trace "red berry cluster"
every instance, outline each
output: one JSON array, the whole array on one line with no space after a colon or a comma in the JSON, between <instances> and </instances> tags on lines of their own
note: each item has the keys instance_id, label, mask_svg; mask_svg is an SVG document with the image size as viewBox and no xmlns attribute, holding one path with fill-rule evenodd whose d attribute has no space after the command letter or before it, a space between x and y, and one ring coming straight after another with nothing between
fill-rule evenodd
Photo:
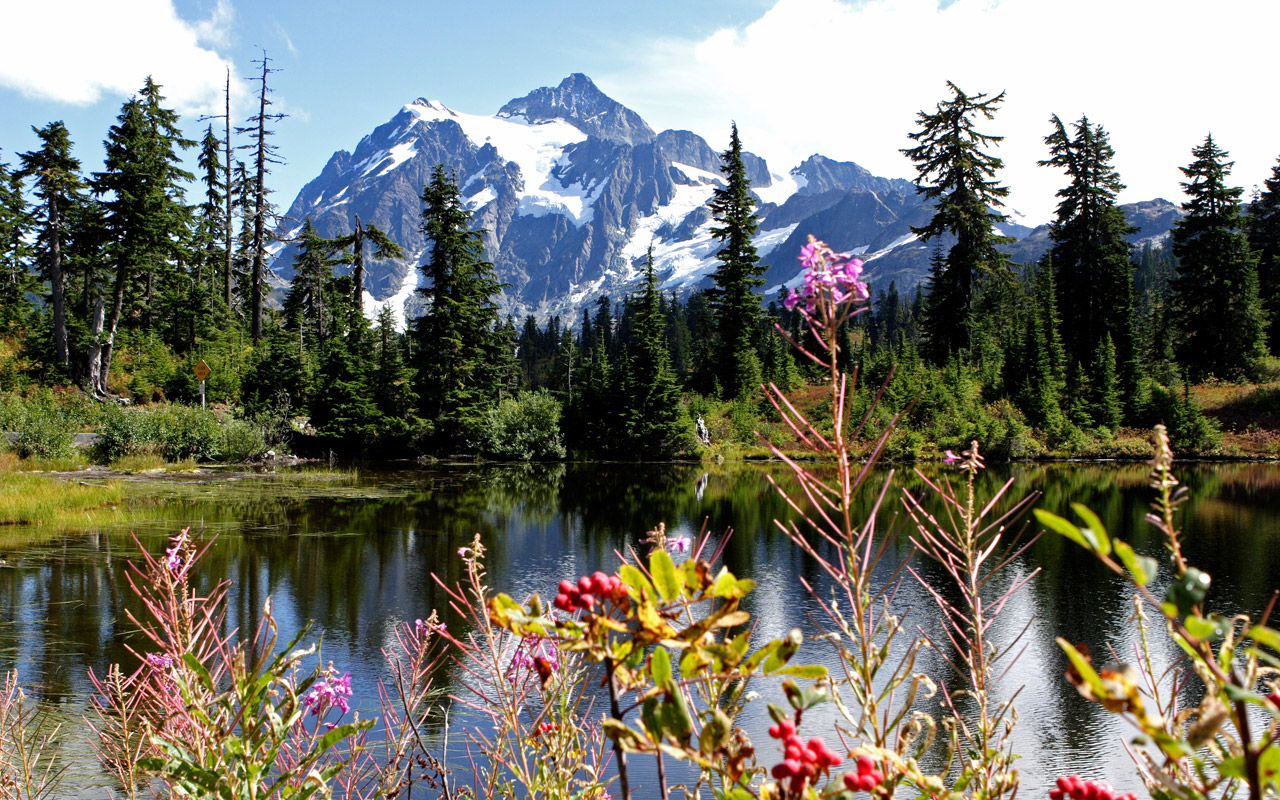
<instances>
[{"instance_id":1,"label":"red berry cluster","mask_svg":"<svg viewBox=\"0 0 1280 800\"><path fill-rule=\"evenodd\" d=\"M627 592L619 577L607 575L600 570L589 576L582 576L576 584L566 580L559 583L559 591L554 600L554 605L557 609L571 613L575 610L580 609L590 612L594 610L597 603L602 603L606 599L621 607L625 605L627 600Z\"/></svg>"},{"instance_id":2,"label":"red berry cluster","mask_svg":"<svg viewBox=\"0 0 1280 800\"><path fill-rule=\"evenodd\" d=\"M863 755L857 759L857 774L847 773L843 775L842 780L847 790L855 792L860 791L870 792L883 783L885 778L882 772L876 768L873 760L868 756Z\"/></svg>"},{"instance_id":3,"label":"red berry cluster","mask_svg":"<svg viewBox=\"0 0 1280 800\"><path fill-rule=\"evenodd\" d=\"M799 794L806 784L820 772L825 773L833 766L840 764L843 760L841 756L832 751L817 737L811 738L807 744L803 743L797 735L795 725L788 719L769 727L769 736L782 741L785 756L784 761L774 766L771 774L777 781L790 780L790 792Z\"/></svg>"},{"instance_id":4,"label":"red berry cluster","mask_svg":"<svg viewBox=\"0 0 1280 800\"><path fill-rule=\"evenodd\" d=\"M1108 784L1091 780L1083 780L1076 775L1062 777L1057 780L1057 788L1050 791L1050 800L1137 800L1133 794L1121 795Z\"/></svg>"}]
</instances>

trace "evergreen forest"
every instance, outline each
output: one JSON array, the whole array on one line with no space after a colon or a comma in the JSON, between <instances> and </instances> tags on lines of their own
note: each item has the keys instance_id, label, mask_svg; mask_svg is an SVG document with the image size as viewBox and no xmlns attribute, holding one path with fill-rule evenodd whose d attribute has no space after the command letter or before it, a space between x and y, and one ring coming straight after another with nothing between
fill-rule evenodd
<instances>
[{"instance_id":1,"label":"evergreen forest","mask_svg":"<svg viewBox=\"0 0 1280 800\"><path fill-rule=\"evenodd\" d=\"M159 85L148 79L105 133L102 172L85 172L70 131L58 120L34 129L40 146L0 162L0 423L41 454L39 424L113 432L119 453L147 446L183 457L252 457L274 447L312 456L663 459L761 453L757 430L785 443L788 435L760 387L772 383L808 414L822 401L823 370L806 362L791 343L813 346L813 331L782 295L764 298L753 194L736 125L722 154L722 183L708 204L720 249L710 286L682 296L661 291L651 255L635 266L640 278L629 296L596 298L578 319L503 316L502 287L452 173L439 166L422 192L421 228L430 244L421 261L420 315L401 328L389 309L370 321L363 312L366 260L404 255L387 233L358 221L348 235L323 239L307 219L283 225L271 197L271 169L283 156L273 143L269 62L263 57L252 118L207 120L198 138L188 138ZM1147 445L1137 430L1165 423L1178 449L1209 453L1221 445L1222 431L1196 400L1198 387L1240 387L1280 378L1280 164L1251 198L1231 182L1231 154L1210 135L1189 148L1182 219L1165 240L1134 245L1117 197L1124 186L1105 127L1089 118L1046 120L1042 167L1062 176L1049 253L1034 263L1014 263L997 226L1004 220L997 117L1004 95L969 94L948 82L946 97L918 115L906 150L933 218L913 231L934 249L928 280L909 290L871 280L871 301L840 334L839 359L859 377L848 399L853 420L871 414L870 432L909 408L889 443L889 457L930 457L978 438L994 456L1144 455ZM148 408L174 425L237 427L245 441L236 447L161 447L137 417ZM271 277L276 232L298 226L289 286ZM175 406L201 407L200 361L208 366L206 423ZM1259 389L1250 396L1276 416L1280 390ZM709 444L695 436L699 418L709 430Z\"/></svg>"}]
</instances>

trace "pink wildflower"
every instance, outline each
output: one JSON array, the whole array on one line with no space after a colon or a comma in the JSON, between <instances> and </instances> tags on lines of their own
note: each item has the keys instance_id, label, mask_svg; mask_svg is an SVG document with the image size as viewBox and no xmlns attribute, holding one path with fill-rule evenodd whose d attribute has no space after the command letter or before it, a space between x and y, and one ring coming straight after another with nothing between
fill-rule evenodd
<instances>
[{"instance_id":1,"label":"pink wildflower","mask_svg":"<svg viewBox=\"0 0 1280 800\"><path fill-rule=\"evenodd\" d=\"M353 694L350 673L345 673L340 677L335 677L331 670L317 681L303 699L303 704L314 715L318 716L324 713L330 706L336 706L344 714L349 711L349 705L347 701Z\"/></svg>"},{"instance_id":2,"label":"pink wildflower","mask_svg":"<svg viewBox=\"0 0 1280 800\"><path fill-rule=\"evenodd\" d=\"M806 270L801 289L792 288L784 300L784 306L789 310L794 310L796 306L803 306L804 313L811 313L817 305L820 296L828 296L835 306L846 302L865 303L869 298L869 286L861 280L864 263L850 253L833 251L826 243L809 236L809 243L802 247L799 259Z\"/></svg>"},{"instance_id":3,"label":"pink wildflower","mask_svg":"<svg viewBox=\"0 0 1280 800\"><path fill-rule=\"evenodd\" d=\"M685 536L675 536L667 539L665 543L665 548L672 553L679 553L684 554L689 552L691 548L692 542L690 538Z\"/></svg>"},{"instance_id":4,"label":"pink wildflower","mask_svg":"<svg viewBox=\"0 0 1280 800\"><path fill-rule=\"evenodd\" d=\"M947 449L944 456L943 462L948 465L952 465L960 461L961 457L957 455L951 450Z\"/></svg>"},{"instance_id":5,"label":"pink wildflower","mask_svg":"<svg viewBox=\"0 0 1280 800\"><path fill-rule=\"evenodd\" d=\"M170 655L162 653L149 653L145 659L146 663L155 670L165 670L173 666L174 660Z\"/></svg>"},{"instance_id":6,"label":"pink wildflower","mask_svg":"<svg viewBox=\"0 0 1280 800\"><path fill-rule=\"evenodd\" d=\"M172 546L166 549L166 554L163 562L166 568L174 575L181 575L184 571L187 564L186 560L189 543L187 536L187 529L183 529L177 536L171 538Z\"/></svg>"}]
</instances>

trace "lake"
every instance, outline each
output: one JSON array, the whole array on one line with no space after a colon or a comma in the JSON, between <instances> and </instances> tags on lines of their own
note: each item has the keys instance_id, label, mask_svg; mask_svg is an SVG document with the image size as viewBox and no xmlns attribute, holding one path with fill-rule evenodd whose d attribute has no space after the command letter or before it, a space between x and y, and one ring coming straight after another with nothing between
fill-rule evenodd
<instances>
[{"instance_id":1,"label":"lake","mask_svg":"<svg viewBox=\"0 0 1280 800\"><path fill-rule=\"evenodd\" d=\"M789 475L783 464L645 465L607 464L463 465L365 472L347 479L242 478L199 482L181 477L150 482L128 528L101 522L94 529L55 535L13 527L0 534L0 669L19 668L24 685L69 722L72 790L81 797L106 797L108 780L93 761L80 722L90 688L86 673L131 658L125 645L136 641L124 612L137 609L123 567L138 552L130 531L152 552L161 552L168 536L185 526L218 538L199 575L200 582L230 579L229 621L243 629L252 626L266 596L272 596L283 639L309 619L323 635L323 657L351 675L364 710L375 711L374 680L384 673L382 655L394 623L422 618L445 605L432 573L451 584L462 576L457 550L479 532L487 546L490 583L520 599L536 591L549 598L559 580L617 567L616 551L638 543L659 521L672 532L693 536L704 523L717 539L732 528L722 562L737 575L758 582L745 607L756 617L759 644L808 622L817 607L796 579L802 575L821 584L820 570L774 527L790 511L768 482L770 475L785 483ZM1066 540L1045 536L1013 565L1018 573L1041 570L999 621L994 636L1010 638L1029 624L1025 651L999 687L1003 695L1021 687L1016 743L1025 796L1042 796L1056 776L1073 773L1105 779L1123 790L1141 789L1120 744L1133 733L1115 717L1080 699L1062 677L1066 663L1053 637L1088 643L1095 653L1132 653L1132 599L1127 586ZM1209 603L1221 612L1258 612L1280 585L1280 467L1268 464L1199 464L1175 468L1191 495L1181 518L1188 560L1214 576ZM1152 496L1143 465L1070 464L993 466L979 481L980 491L992 492L1008 477L1015 481L1010 497L1042 491L1040 506L1068 517L1070 502L1083 502L1097 512L1111 532L1160 560L1164 579L1168 560L1156 531L1142 520ZM938 611L910 578L897 597L909 625L928 628ZM922 482L905 468L895 475L895 493L883 521L896 512L894 551L905 553L908 524L899 498L903 488L919 492ZM745 721L765 766L780 760L766 736L763 701ZM830 648L809 643L799 659L833 665ZM1154 630L1162 661L1174 658L1160 630ZM937 657L925 665L935 678L948 678ZM915 560L923 575L937 577L928 563Z\"/></svg>"}]
</instances>

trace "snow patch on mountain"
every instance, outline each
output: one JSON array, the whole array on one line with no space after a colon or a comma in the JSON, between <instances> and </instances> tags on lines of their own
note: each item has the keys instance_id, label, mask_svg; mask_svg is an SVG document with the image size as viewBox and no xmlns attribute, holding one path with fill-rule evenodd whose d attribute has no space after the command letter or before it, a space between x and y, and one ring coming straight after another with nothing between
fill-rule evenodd
<instances>
[{"instance_id":1,"label":"snow patch on mountain","mask_svg":"<svg viewBox=\"0 0 1280 800\"><path fill-rule=\"evenodd\" d=\"M406 306L418 287L420 271L415 267L408 270L399 288L395 294L383 300L377 300L367 289L362 292L362 306L365 317L372 321L376 320L384 307L390 307L397 331L407 331ZM409 263L417 264L422 254L418 252Z\"/></svg>"},{"instance_id":2,"label":"snow patch on mountain","mask_svg":"<svg viewBox=\"0 0 1280 800\"><path fill-rule=\"evenodd\" d=\"M659 207L655 214L639 219L630 237L619 253L629 262L643 258L650 245L654 245L656 264L658 248L682 243L660 243L657 231L666 225L678 225L691 213L705 205L715 189L713 185L702 183L696 185L676 185L674 198L670 204ZM691 176L697 173L704 175L711 174L686 165L676 165ZM697 233L701 234L703 228L710 228L704 224Z\"/></svg>"},{"instance_id":3,"label":"snow patch on mountain","mask_svg":"<svg viewBox=\"0 0 1280 800\"><path fill-rule=\"evenodd\" d=\"M699 228L696 236L688 241L664 243L654 247L655 266L661 273L668 273L660 287L666 290L680 290L694 286L713 273L717 264L716 255L723 245L711 235L710 229L713 223L709 222ZM762 258L768 255L796 229L799 223L759 233L753 240L758 256Z\"/></svg>"},{"instance_id":4,"label":"snow patch on mountain","mask_svg":"<svg viewBox=\"0 0 1280 800\"><path fill-rule=\"evenodd\" d=\"M566 146L584 141L588 136L576 127L561 120L531 122L523 116L515 115L501 117L474 115L457 112L435 101L420 100L405 107L419 123L425 124L446 119L457 123L476 147L492 144L502 158L518 165L524 184L517 194L517 215L542 216L548 214L561 214L571 219L578 228L592 219L594 204L604 189L605 181L593 185L572 184L566 187L555 174L556 168L564 165L564 150ZM472 204L473 209L485 203Z\"/></svg>"},{"instance_id":5,"label":"snow patch on mountain","mask_svg":"<svg viewBox=\"0 0 1280 800\"><path fill-rule=\"evenodd\" d=\"M771 185L766 187L752 187L752 191L759 197L761 202L765 204L773 203L779 205L783 204L793 195L808 184L808 180L804 175L793 170L785 176L770 172Z\"/></svg>"},{"instance_id":6,"label":"snow patch on mountain","mask_svg":"<svg viewBox=\"0 0 1280 800\"><path fill-rule=\"evenodd\" d=\"M388 153L389 163L377 173L378 177L384 175L391 171L401 164L416 156L417 152L412 142L403 142L392 147Z\"/></svg>"}]
</instances>

